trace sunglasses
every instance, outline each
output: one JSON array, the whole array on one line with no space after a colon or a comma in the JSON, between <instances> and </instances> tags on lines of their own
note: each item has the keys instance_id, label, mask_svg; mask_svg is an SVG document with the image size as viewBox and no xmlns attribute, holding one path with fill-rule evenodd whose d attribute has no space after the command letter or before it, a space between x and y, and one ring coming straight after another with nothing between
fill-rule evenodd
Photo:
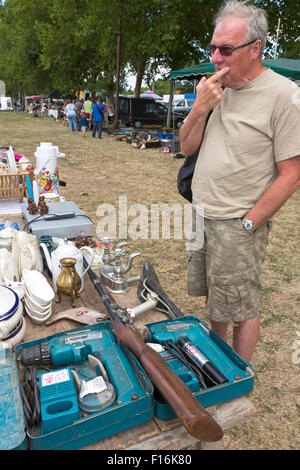
<instances>
[{"instance_id":1,"label":"sunglasses","mask_svg":"<svg viewBox=\"0 0 300 470\"><path fill-rule=\"evenodd\" d=\"M218 48L220 53L223 56L231 56L233 52L234 51L252 44L256 41L256 39L252 41L241 45L236 47L228 46L217 46L213 44L208 44L208 48L210 52L211 56Z\"/></svg>"}]
</instances>

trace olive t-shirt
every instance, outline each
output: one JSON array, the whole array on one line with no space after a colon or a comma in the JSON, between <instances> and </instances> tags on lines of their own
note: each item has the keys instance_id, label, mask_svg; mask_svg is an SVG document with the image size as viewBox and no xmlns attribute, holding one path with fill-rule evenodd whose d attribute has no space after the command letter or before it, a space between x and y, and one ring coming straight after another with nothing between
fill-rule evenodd
<instances>
[{"instance_id":1,"label":"olive t-shirt","mask_svg":"<svg viewBox=\"0 0 300 470\"><path fill-rule=\"evenodd\" d=\"M240 89L225 89L223 98L211 115L205 131L196 166L192 183L193 203L203 206L204 216L208 218L226 219L240 217L252 208L276 177L277 172L276 163L300 154L300 88L290 80L274 72L270 68L266 70Z\"/></svg>"}]
</instances>

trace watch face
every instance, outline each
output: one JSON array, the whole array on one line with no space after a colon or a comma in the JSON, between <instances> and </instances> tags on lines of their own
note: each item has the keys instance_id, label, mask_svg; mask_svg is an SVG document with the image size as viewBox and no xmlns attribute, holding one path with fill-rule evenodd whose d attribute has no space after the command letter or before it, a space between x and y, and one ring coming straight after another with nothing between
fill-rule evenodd
<instances>
[{"instance_id":1,"label":"watch face","mask_svg":"<svg viewBox=\"0 0 300 470\"><path fill-rule=\"evenodd\" d=\"M248 231L252 230L254 226L253 222L249 220L244 220L243 223L244 229Z\"/></svg>"}]
</instances>

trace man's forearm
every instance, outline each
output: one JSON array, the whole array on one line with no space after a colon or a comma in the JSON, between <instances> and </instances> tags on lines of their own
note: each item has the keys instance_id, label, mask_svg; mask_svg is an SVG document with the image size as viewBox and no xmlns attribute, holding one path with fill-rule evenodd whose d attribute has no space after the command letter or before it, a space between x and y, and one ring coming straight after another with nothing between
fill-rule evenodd
<instances>
[{"instance_id":1,"label":"man's forearm","mask_svg":"<svg viewBox=\"0 0 300 470\"><path fill-rule=\"evenodd\" d=\"M274 215L283 205L287 200L296 190L299 186L299 180L296 175L292 174L288 176L284 175L279 176L271 185L254 206L249 210L245 216L245 218L253 221L255 227L259 227Z\"/></svg>"},{"instance_id":2,"label":"man's forearm","mask_svg":"<svg viewBox=\"0 0 300 470\"><path fill-rule=\"evenodd\" d=\"M222 100L223 94L222 86L220 82L220 78L229 72L229 67L225 67L225 68L217 72L210 78L203 77L196 87L196 100L189 114L180 130L180 143L182 152L186 155L193 155L200 147L206 120L209 111L216 107L220 102Z\"/></svg>"},{"instance_id":3,"label":"man's forearm","mask_svg":"<svg viewBox=\"0 0 300 470\"><path fill-rule=\"evenodd\" d=\"M193 155L200 147L203 135L207 114L201 114L196 112L192 113L192 109L190 113L186 119L180 130L180 139L181 149L184 155Z\"/></svg>"}]
</instances>

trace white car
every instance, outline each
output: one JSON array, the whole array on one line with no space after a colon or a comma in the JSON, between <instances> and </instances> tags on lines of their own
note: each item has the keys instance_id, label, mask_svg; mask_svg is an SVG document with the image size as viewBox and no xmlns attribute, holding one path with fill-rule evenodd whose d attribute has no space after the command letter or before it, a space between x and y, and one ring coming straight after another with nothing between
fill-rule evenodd
<instances>
[{"instance_id":1,"label":"white car","mask_svg":"<svg viewBox=\"0 0 300 470\"><path fill-rule=\"evenodd\" d=\"M190 99L181 99L173 101L173 103L172 107L173 111L184 112L188 113L191 109L195 101L196 100Z\"/></svg>"}]
</instances>

